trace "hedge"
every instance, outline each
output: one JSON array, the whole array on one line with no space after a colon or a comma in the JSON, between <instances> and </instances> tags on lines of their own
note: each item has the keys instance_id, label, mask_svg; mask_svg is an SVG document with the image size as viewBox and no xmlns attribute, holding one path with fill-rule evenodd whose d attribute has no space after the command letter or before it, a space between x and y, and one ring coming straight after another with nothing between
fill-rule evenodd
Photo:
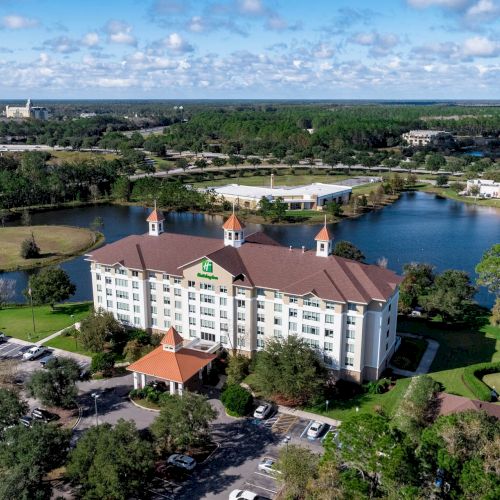
<instances>
[{"instance_id":1,"label":"hedge","mask_svg":"<svg viewBox=\"0 0 500 500\"><path fill-rule=\"evenodd\" d=\"M500 372L500 362L491 362L489 363L485 363L468 366L464 369L462 377L463 381L468 388L472 391L476 398L483 401L491 401L491 390L482 380L483 376L492 373Z\"/></svg>"}]
</instances>

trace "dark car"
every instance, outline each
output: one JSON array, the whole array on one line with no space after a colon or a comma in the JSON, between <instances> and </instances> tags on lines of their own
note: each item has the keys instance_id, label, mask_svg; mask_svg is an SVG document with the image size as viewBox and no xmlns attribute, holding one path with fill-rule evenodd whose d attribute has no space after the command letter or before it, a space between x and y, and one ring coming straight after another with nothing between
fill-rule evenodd
<instances>
[{"instance_id":1,"label":"dark car","mask_svg":"<svg viewBox=\"0 0 500 500\"><path fill-rule=\"evenodd\" d=\"M33 419L45 422L50 422L59 418L59 416L58 415L41 408L34 408L31 413L31 415Z\"/></svg>"},{"instance_id":2,"label":"dark car","mask_svg":"<svg viewBox=\"0 0 500 500\"><path fill-rule=\"evenodd\" d=\"M27 427L31 427L33 423L33 419L31 416L27 415L20 418L19 421L21 424Z\"/></svg>"}]
</instances>

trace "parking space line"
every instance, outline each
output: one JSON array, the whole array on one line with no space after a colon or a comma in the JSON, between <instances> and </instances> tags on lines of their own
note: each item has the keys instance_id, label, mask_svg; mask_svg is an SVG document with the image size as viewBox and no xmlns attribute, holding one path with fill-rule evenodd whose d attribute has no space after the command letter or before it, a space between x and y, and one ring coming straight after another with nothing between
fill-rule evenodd
<instances>
[{"instance_id":1,"label":"parking space line","mask_svg":"<svg viewBox=\"0 0 500 500\"><path fill-rule=\"evenodd\" d=\"M276 481L276 479L273 475L256 471L253 473L264 477L269 478Z\"/></svg>"},{"instance_id":2,"label":"parking space line","mask_svg":"<svg viewBox=\"0 0 500 500\"><path fill-rule=\"evenodd\" d=\"M304 436L307 432L313 423L315 421L311 420L310 420L306 427L300 436L300 438L303 438Z\"/></svg>"},{"instance_id":3,"label":"parking space line","mask_svg":"<svg viewBox=\"0 0 500 500\"><path fill-rule=\"evenodd\" d=\"M275 494L277 493L277 490L274 490L267 488L251 483L247 481L244 484L249 486L261 489L272 493Z\"/></svg>"}]
</instances>

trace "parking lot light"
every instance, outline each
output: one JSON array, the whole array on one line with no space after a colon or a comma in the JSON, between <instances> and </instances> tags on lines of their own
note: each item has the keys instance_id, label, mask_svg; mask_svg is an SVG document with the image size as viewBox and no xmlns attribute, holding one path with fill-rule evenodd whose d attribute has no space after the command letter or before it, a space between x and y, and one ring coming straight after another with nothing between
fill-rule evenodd
<instances>
[{"instance_id":1,"label":"parking lot light","mask_svg":"<svg viewBox=\"0 0 500 500\"><path fill-rule=\"evenodd\" d=\"M95 392L91 394L91 396L94 400L95 406L95 411L96 427L98 424L98 415L97 400L100 396L100 394L96 392Z\"/></svg>"}]
</instances>

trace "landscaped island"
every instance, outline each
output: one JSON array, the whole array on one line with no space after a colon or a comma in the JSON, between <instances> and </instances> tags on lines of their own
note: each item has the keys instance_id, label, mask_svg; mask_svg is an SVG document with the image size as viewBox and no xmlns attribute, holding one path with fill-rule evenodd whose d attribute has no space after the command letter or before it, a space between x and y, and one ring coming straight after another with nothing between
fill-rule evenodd
<instances>
[{"instance_id":1,"label":"landscaped island","mask_svg":"<svg viewBox=\"0 0 500 500\"><path fill-rule=\"evenodd\" d=\"M24 226L0 228L0 271L7 271L44 266L65 260L80 254L100 243L104 240L103 235L89 229L67 226L39 225L41 226ZM21 255L21 246L24 241L33 237L40 250L39 257L25 259Z\"/></svg>"}]
</instances>

